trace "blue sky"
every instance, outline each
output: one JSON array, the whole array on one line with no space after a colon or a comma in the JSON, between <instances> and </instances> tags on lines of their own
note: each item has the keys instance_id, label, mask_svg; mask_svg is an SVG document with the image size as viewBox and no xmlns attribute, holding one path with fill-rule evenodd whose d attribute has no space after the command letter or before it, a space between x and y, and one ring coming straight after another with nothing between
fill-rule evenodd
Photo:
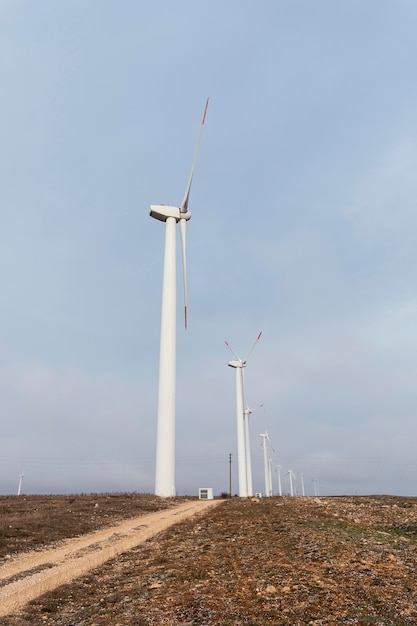
<instances>
[{"instance_id":1,"label":"blue sky","mask_svg":"<svg viewBox=\"0 0 417 626\"><path fill-rule=\"evenodd\" d=\"M213 486L215 493L228 490L228 454L236 455L235 381L225 340L243 357L261 329L264 334L247 364L246 402L265 406L251 417L254 489L263 490L263 461L258 434L267 429L274 447L273 462L304 477L306 493L313 493L313 478L318 478L322 494L389 493L416 495L417 377L416 213L417 159L416 6L414 2L306 0L137 2L133 0L70 2L4 0L0 5L1 146L0 227L0 414L3 434L0 462L0 493L16 493L20 471L24 470L24 492L153 491L162 267L164 227L149 217L149 204L179 203L184 195L206 96L210 102L190 200L192 219L188 225L189 329L182 331L180 274L178 296L177 491L196 494L200 486ZM232 463L234 488L237 492L236 462Z\"/></svg>"}]
</instances>

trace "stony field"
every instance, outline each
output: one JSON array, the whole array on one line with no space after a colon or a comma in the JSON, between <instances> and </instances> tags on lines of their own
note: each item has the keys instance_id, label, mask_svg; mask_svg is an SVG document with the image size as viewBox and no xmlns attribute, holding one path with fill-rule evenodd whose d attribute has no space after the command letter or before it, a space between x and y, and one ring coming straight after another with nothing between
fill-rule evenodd
<instances>
[{"instance_id":1,"label":"stony field","mask_svg":"<svg viewBox=\"0 0 417 626\"><path fill-rule=\"evenodd\" d=\"M226 500L203 516L186 520L68 584L33 601L14 615L1 619L1 626L129 626L288 625L376 624L382 626L416 626L417 620L417 499L385 496L369 497L276 497L257 501L235 498ZM162 500L151 496L129 495L0 498L1 533L0 556L4 560L13 553L31 548L45 549L49 543L114 523L122 517L133 517L163 507L171 507L185 499Z\"/></svg>"}]
</instances>

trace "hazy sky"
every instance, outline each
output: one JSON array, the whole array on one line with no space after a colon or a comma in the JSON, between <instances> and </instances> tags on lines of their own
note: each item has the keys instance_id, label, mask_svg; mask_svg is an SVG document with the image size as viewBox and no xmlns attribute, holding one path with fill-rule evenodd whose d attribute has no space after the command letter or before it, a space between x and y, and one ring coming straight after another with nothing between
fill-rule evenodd
<instances>
[{"instance_id":1,"label":"hazy sky","mask_svg":"<svg viewBox=\"0 0 417 626\"><path fill-rule=\"evenodd\" d=\"M197 494L199 487L213 487L216 494L229 489L229 452L233 459L233 491L237 492L235 378L225 340L243 357L261 329L264 333L246 367L246 399L250 406L265 405L251 416L254 490L264 490L262 452L258 435L267 429L274 449L273 462L282 466L284 491L290 491L287 472L291 467L309 495L316 477L322 494L389 493L417 496L417 212L417 158L416 3L411 0L227 0L196 1L76 0L0 1L0 201L0 411L2 427L0 493L16 493L21 471L25 493L58 493L102 491L154 491L157 390L164 225L149 217L149 204L182 202L207 95L210 102L190 199L191 220L188 224L189 328L182 329L180 274L178 288L177 493Z\"/></svg>"}]
</instances>

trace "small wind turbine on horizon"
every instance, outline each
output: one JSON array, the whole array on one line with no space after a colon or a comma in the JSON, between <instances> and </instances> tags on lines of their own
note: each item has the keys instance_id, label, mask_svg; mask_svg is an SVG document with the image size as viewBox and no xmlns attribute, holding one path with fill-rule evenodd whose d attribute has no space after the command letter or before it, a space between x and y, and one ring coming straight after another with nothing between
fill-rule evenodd
<instances>
[{"instance_id":1,"label":"small wind turbine on horizon","mask_svg":"<svg viewBox=\"0 0 417 626\"><path fill-rule=\"evenodd\" d=\"M269 456L268 464L269 483L270 487L270 495L273 496L272 476L272 474L273 461Z\"/></svg>"},{"instance_id":2,"label":"small wind turbine on horizon","mask_svg":"<svg viewBox=\"0 0 417 626\"><path fill-rule=\"evenodd\" d=\"M228 365L236 370L236 404L237 426L237 449L238 471L238 485L239 497L248 497L247 467L246 458L245 429L244 418L244 383L243 368L245 368L248 360L262 334L262 330L258 335L255 341L244 360L240 358L227 341L225 343L236 359L228 362Z\"/></svg>"},{"instance_id":3,"label":"small wind turbine on horizon","mask_svg":"<svg viewBox=\"0 0 417 626\"><path fill-rule=\"evenodd\" d=\"M292 469L290 469L287 473L288 476L289 474L290 488L290 495L293 496L294 496L293 480L297 480L296 479L295 475Z\"/></svg>"},{"instance_id":4,"label":"small wind turbine on horizon","mask_svg":"<svg viewBox=\"0 0 417 626\"><path fill-rule=\"evenodd\" d=\"M319 488L319 482L317 478L315 478L313 479L314 489L314 494L316 497L320 495Z\"/></svg>"},{"instance_id":5,"label":"small wind turbine on horizon","mask_svg":"<svg viewBox=\"0 0 417 626\"><path fill-rule=\"evenodd\" d=\"M300 476L301 484L302 496L305 496L305 492L304 481L303 473L301 473Z\"/></svg>"},{"instance_id":6,"label":"small wind turbine on horizon","mask_svg":"<svg viewBox=\"0 0 417 626\"><path fill-rule=\"evenodd\" d=\"M278 487L278 495L281 496L282 496L282 492L281 475L281 464L280 466L279 464L275 466L275 469L277 473Z\"/></svg>"},{"instance_id":7,"label":"small wind turbine on horizon","mask_svg":"<svg viewBox=\"0 0 417 626\"><path fill-rule=\"evenodd\" d=\"M20 496L21 494L22 483L23 481L24 475L23 470L22 472L19 476L19 481L18 485L17 496Z\"/></svg>"},{"instance_id":8,"label":"small wind turbine on horizon","mask_svg":"<svg viewBox=\"0 0 417 626\"><path fill-rule=\"evenodd\" d=\"M267 441L271 445L268 433L266 432L258 435L262 440L261 444L263 448L264 471L265 483L265 497L271 497L273 492L272 489L271 473L270 468L270 459L268 454L267 445Z\"/></svg>"},{"instance_id":9,"label":"small wind turbine on horizon","mask_svg":"<svg viewBox=\"0 0 417 626\"><path fill-rule=\"evenodd\" d=\"M184 296L184 324L187 328L186 247L186 222L192 217L188 209L189 196L208 105L207 99L202 120L200 131L189 178L184 197L180 207L165 205L150 205L150 216L166 224L163 277L159 373L157 430L155 487L155 494L164 498L176 495L175 478L175 431L176 409L176 224L179 223L182 252Z\"/></svg>"},{"instance_id":10,"label":"small wind turbine on horizon","mask_svg":"<svg viewBox=\"0 0 417 626\"><path fill-rule=\"evenodd\" d=\"M258 409L264 406L262 403L253 409L250 409L248 405L243 413L245 436L245 451L246 463L247 485L248 496L252 498L253 494L252 465L251 462L250 437L250 415Z\"/></svg>"}]
</instances>

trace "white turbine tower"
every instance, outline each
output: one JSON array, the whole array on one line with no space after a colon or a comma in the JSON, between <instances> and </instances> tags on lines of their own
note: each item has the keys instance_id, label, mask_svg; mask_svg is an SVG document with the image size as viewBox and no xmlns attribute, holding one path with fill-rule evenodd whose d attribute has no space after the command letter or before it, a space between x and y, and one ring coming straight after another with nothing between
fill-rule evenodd
<instances>
[{"instance_id":1,"label":"white turbine tower","mask_svg":"<svg viewBox=\"0 0 417 626\"><path fill-rule=\"evenodd\" d=\"M272 472L273 462L271 458L269 458L268 466L269 478L270 492L270 496L273 496L272 477Z\"/></svg>"},{"instance_id":2,"label":"white turbine tower","mask_svg":"<svg viewBox=\"0 0 417 626\"><path fill-rule=\"evenodd\" d=\"M278 487L278 492L279 496L282 496L282 492L281 475L281 465L277 464L275 467L277 473Z\"/></svg>"},{"instance_id":3,"label":"white turbine tower","mask_svg":"<svg viewBox=\"0 0 417 626\"><path fill-rule=\"evenodd\" d=\"M245 440L245 451L246 463L247 485L247 495L252 498L253 494L252 468L251 461L250 438L250 415L259 408L260 408L264 405L262 404L251 410L248 405L243 413L244 422Z\"/></svg>"},{"instance_id":4,"label":"white turbine tower","mask_svg":"<svg viewBox=\"0 0 417 626\"><path fill-rule=\"evenodd\" d=\"M304 481L303 473L301 473L300 478L301 478L301 482L302 496L305 496L305 492Z\"/></svg>"},{"instance_id":5,"label":"white turbine tower","mask_svg":"<svg viewBox=\"0 0 417 626\"><path fill-rule=\"evenodd\" d=\"M257 337L246 358L242 360L236 353L226 340L226 344L236 358L236 360L227 362L229 366L236 369L236 403L237 425L237 447L238 469L238 484L240 497L247 497L248 493L246 459L245 430L244 419L244 396L243 369L246 365L249 358L262 334L262 330Z\"/></svg>"},{"instance_id":6,"label":"white turbine tower","mask_svg":"<svg viewBox=\"0 0 417 626\"><path fill-rule=\"evenodd\" d=\"M265 488L265 496L269 498L272 494L272 489L270 467L270 460L268 455L267 444L267 440L270 444L269 436L267 432L258 435L262 438L262 441L264 464Z\"/></svg>"},{"instance_id":7,"label":"white turbine tower","mask_svg":"<svg viewBox=\"0 0 417 626\"><path fill-rule=\"evenodd\" d=\"M290 469L287 473L288 476L289 474L290 488L290 495L293 496L294 496L293 479L296 480L296 478L292 469Z\"/></svg>"},{"instance_id":8,"label":"white turbine tower","mask_svg":"<svg viewBox=\"0 0 417 626\"><path fill-rule=\"evenodd\" d=\"M184 322L186 328L187 324L186 254L186 222L191 218L191 214L188 210L189 195L206 115L208 103L207 99L202 120L201 127L195 152L190 175L183 200L180 207L161 205L151 205L150 210L150 216L166 224L162 300L159 376L155 487L155 494L164 497L174 496L176 492L175 483L175 439L176 383L176 224L179 222L182 251L184 294Z\"/></svg>"},{"instance_id":9,"label":"white turbine tower","mask_svg":"<svg viewBox=\"0 0 417 626\"><path fill-rule=\"evenodd\" d=\"M20 496L21 494L22 483L23 481L24 475L23 470L22 472L19 476L19 480L18 487L17 496Z\"/></svg>"},{"instance_id":10,"label":"white turbine tower","mask_svg":"<svg viewBox=\"0 0 417 626\"><path fill-rule=\"evenodd\" d=\"M313 479L314 489L314 494L315 496L319 496L320 495L319 490L319 482L317 478L315 478Z\"/></svg>"}]
</instances>

